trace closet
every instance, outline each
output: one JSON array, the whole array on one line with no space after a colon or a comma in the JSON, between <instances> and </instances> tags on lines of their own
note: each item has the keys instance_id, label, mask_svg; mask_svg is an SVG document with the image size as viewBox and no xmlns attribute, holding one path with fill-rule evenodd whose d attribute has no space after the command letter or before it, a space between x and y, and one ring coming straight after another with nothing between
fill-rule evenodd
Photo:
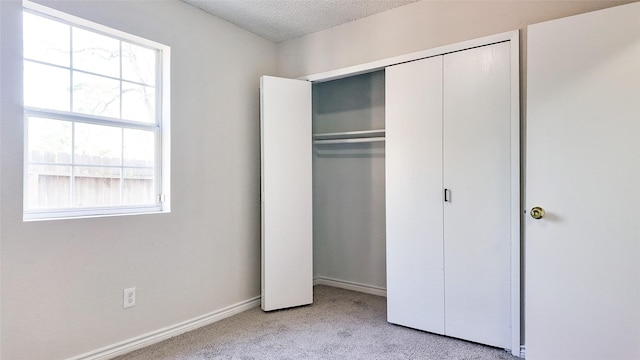
<instances>
[{"instance_id":1,"label":"closet","mask_svg":"<svg viewBox=\"0 0 640 360\"><path fill-rule=\"evenodd\" d=\"M263 309L268 310L309 304L314 278L347 288L387 290L388 322L508 349L518 356L520 344L520 213L518 32L509 32L293 80L262 77L262 105ZM276 307L264 307L270 296L292 298ZM376 83L368 97L360 97L354 89ZM302 111L295 116L285 115L289 106ZM292 249L303 247L303 253L297 257ZM270 118L266 109L277 109ZM282 81L283 87L268 85ZM270 194L270 186L280 190ZM307 105L291 104L303 100ZM344 176L349 169L358 171ZM276 123L276 130L266 130ZM271 97L273 104L264 104Z\"/></svg>"},{"instance_id":2,"label":"closet","mask_svg":"<svg viewBox=\"0 0 640 360\"><path fill-rule=\"evenodd\" d=\"M315 83L264 76L261 80L262 201L262 309L267 311L309 304L312 300L312 287L314 282L364 291L376 294L384 294L385 282L385 246L384 89L384 70L328 81Z\"/></svg>"},{"instance_id":3,"label":"closet","mask_svg":"<svg viewBox=\"0 0 640 360\"><path fill-rule=\"evenodd\" d=\"M510 220L511 206L511 74L510 43L504 42L388 67L386 71L387 167L387 258L388 320L393 323L509 349L511 340L511 227Z\"/></svg>"},{"instance_id":4,"label":"closet","mask_svg":"<svg viewBox=\"0 0 640 360\"><path fill-rule=\"evenodd\" d=\"M314 277L316 283L345 286L366 286L367 290L385 289L385 142L385 101L384 70L312 84L313 172L313 243Z\"/></svg>"}]
</instances>

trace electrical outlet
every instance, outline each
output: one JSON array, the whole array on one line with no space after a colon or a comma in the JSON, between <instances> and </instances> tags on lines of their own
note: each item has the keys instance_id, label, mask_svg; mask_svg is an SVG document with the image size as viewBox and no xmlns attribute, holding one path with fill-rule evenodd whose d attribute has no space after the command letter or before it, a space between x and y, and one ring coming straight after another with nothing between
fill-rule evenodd
<instances>
[{"instance_id":1,"label":"electrical outlet","mask_svg":"<svg viewBox=\"0 0 640 360\"><path fill-rule=\"evenodd\" d=\"M127 308L134 307L136 303L136 289L135 287L133 288L128 288L123 290L123 308Z\"/></svg>"}]
</instances>

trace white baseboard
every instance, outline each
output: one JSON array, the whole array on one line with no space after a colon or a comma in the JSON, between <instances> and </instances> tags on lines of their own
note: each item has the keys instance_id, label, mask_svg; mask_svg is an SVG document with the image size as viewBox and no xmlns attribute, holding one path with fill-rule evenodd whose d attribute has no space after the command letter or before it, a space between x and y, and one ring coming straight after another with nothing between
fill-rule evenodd
<instances>
[{"instance_id":1,"label":"white baseboard","mask_svg":"<svg viewBox=\"0 0 640 360\"><path fill-rule=\"evenodd\" d=\"M520 350L519 357L524 359L525 357L525 345L521 345L520 348Z\"/></svg>"},{"instance_id":2,"label":"white baseboard","mask_svg":"<svg viewBox=\"0 0 640 360\"><path fill-rule=\"evenodd\" d=\"M162 341L184 333L213 323L260 305L261 297L256 297L251 299L240 302L227 307L195 318L173 325L136 337L96 350L67 359L68 360L107 360Z\"/></svg>"},{"instance_id":3,"label":"white baseboard","mask_svg":"<svg viewBox=\"0 0 640 360\"><path fill-rule=\"evenodd\" d=\"M346 289L374 295L386 297L386 289L381 287L374 286L353 282L335 279L323 277L318 277L314 279L314 285L323 285Z\"/></svg>"},{"instance_id":4,"label":"white baseboard","mask_svg":"<svg viewBox=\"0 0 640 360\"><path fill-rule=\"evenodd\" d=\"M255 307L260 306L261 300L260 296L240 302L219 310L176 324L160 329L117 343L67 359L68 360L107 360L151 345L213 323ZM314 285L325 285L380 296L386 296L386 289L379 287L341 280L322 277L314 278Z\"/></svg>"}]
</instances>

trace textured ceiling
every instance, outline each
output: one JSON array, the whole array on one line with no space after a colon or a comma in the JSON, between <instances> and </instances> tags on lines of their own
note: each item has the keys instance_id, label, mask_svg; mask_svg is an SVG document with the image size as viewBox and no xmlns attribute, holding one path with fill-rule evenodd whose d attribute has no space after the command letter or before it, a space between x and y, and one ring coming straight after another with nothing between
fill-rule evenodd
<instances>
[{"instance_id":1,"label":"textured ceiling","mask_svg":"<svg viewBox=\"0 0 640 360\"><path fill-rule=\"evenodd\" d=\"M419 1L420 0L182 0L218 17L272 41L279 42L294 38L325 29L400 6Z\"/></svg>"}]
</instances>

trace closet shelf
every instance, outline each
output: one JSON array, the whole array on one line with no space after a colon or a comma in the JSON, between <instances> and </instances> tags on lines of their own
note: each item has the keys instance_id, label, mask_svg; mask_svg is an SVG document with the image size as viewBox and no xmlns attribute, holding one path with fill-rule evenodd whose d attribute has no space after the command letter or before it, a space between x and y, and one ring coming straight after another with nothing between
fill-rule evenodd
<instances>
[{"instance_id":1,"label":"closet shelf","mask_svg":"<svg viewBox=\"0 0 640 360\"><path fill-rule=\"evenodd\" d=\"M378 129L376 130L353 131L343 132L313 134L313 144L328 144L351 143L359 143L374 142L385 141L385 129Z\"/></svg>"}]
</instances>

